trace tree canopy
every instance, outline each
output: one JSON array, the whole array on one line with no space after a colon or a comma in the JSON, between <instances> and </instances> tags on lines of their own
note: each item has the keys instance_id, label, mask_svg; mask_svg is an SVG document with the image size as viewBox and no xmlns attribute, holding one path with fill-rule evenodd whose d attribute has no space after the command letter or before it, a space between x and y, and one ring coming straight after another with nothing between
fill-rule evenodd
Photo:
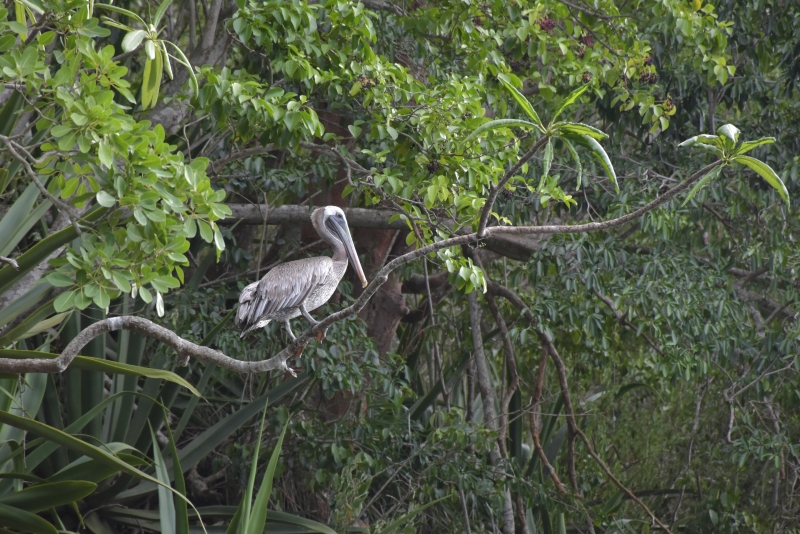
<instances>
[{"instance_id":1,"label":"tree canopy","mask_svg":"<svg viewBox=\"0 0 800 534\"><path fill-rule=\"evenodd\" d=\"M0 432L0 532L167 532L440 532L565 533L670 532L799 533L800 414L797 196L800 170L799 7L789 0L406 1L126 0L117 3L71 0L7 0L0 5ZM309 224L313 207L343 207L370 284L362 289L350 272L312 326L299 317L292 342L275 323L242 340L231 321L241 289L281 262L328 253Z\"/></svg>"}]
</instances>

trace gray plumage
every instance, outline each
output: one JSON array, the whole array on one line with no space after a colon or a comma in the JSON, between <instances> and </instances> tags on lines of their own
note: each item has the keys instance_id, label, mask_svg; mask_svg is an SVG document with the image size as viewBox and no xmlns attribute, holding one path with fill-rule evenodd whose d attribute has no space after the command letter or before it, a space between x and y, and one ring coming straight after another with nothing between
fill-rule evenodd
<instances>
[{"instance_id":1,"label":"gray plumage","mask_svg":"<svg viewBox=\"0 0 800 534\"><path fill-rule=\"evenodd\" d=\"M320 236L334 248L333 257L312 257L280 264L268 272L262 279L247 286L240 295L236 319L242 337L253 330L264 327L272 320L283 322L290 337L295 339L288 320L304 315L313 325L317 322L307 313L320 307L330 299L347 269L349 256L364 286L367 284L352 242L344 215L341 209L330 206L316 210L312 215L312 223Z\"/></svg>"}]
</instances>

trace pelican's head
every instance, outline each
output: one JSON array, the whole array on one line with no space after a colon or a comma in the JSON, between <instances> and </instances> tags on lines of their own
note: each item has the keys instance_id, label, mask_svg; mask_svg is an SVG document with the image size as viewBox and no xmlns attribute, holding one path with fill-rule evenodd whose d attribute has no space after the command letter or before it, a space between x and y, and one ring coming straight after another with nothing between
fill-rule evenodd
<instances>
[{"instance_id":1,"label":"pelican's head","mask_svg":"<svg viewBox=\"0 0 800 534\"><path fill-rule=\"evenodd\" d=\"M362 283L362 287L367 287L368 283L365 276L353 243L345 216L344 212L341 208L334 206L318 207L311 215L312 222L320 235L324 238L332 239L342 244L349 260ZM335 246L335 242L330 243Z\"/></svg>"}]
</instances>

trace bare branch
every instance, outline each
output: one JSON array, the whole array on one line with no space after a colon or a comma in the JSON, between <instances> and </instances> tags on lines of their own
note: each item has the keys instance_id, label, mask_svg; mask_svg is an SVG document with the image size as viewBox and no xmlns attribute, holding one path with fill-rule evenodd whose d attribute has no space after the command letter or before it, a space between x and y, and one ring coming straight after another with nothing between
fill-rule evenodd
<instances>
[{"instance_id":1,"label":"bare branch","mask_svg":"<svg viewBox=\"0 0 800 534\"><path fill-rule=\"evenodd\" d=\"M6 263L12 266L15 270L19 271L19 266L16 260L7 257L1 256L0 257L0 262Z\"/></svg>"},{"instance_id":2,"label":"bare branch","mask_svg":"<svg viewBox=\"0 0 800 534\"><path fill-rule=\"evenodd\" d=\"M487 227L494 203L499 193L513 176L517 173L524 164L531 159L546 142L549 138L543 135L522 157L522 158L505 173L496 186L492 187L484 205L477 231L478 237L483 238Z\"/></svg>"},{"instance_id":3,"label":"bare branch","mask_svg":"<svg viewBox=\"0 0 800 534\"><path fill-rule=\"evenodd\" d=\"M631 18L627 15L605 15L577 5L571 3L564 0L557 0L561 3L566 6L588 15L594 17L604 20L610 20L624 18Z\"/></svg>"},{"instance_id":4,"label":"bare branch","mask_svg":"<svg viewBox=\"0 0 800 534\"><path fill-rule=\"evenodd\" d=\"M408 14L401 8L393 4L387 2L379 1L362 0L362 2L366 8L375 11L383 11L391 13L399 17L404 17Z\"/></svg>"},{"instance_id":5,"label":"bare branch","mask_svg":"<svg viewBox=\"0 0 800 534\"><path fill-rule=\"evenodd\" d=\"M23 148L8 137L0 134L0 141L3 141L14 159L20 162L29 178L33 181L42 194L49 200L60 210L66 212L70 220L78 235L81 235L81 231L77 222L78 216L70 206L58 199L49 192L38 178L36 173L31 166L29 161L18 152L17 149L25 150Z\"/></svg>"}]
</instances>

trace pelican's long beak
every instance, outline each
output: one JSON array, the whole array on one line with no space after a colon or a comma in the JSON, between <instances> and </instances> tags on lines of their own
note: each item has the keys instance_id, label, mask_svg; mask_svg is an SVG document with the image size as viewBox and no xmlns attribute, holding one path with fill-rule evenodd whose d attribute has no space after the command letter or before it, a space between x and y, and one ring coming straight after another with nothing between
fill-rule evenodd
<instances>
[{"instance_id":1,"label":"pelican's long beak","mask_svg":"<svg viewBox=\"0 0 800 534\"><path fill-rule=\"evenodd\" d=\"M346 253L350 262L355 270L362 283L362 287L366 288L368 284L352 240L346 221L341 222L332 221L341 240L345 247Z\"/></svg>"}]
</instances>

